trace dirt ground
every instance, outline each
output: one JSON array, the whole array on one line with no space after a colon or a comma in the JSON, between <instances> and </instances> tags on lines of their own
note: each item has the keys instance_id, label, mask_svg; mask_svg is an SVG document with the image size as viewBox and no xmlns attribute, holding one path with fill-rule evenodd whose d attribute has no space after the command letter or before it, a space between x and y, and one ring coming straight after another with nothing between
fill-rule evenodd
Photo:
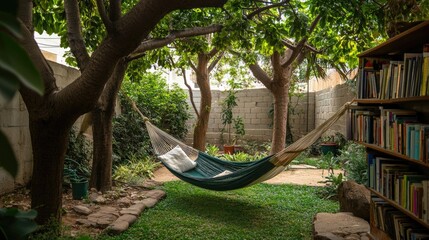
<instances>
[{"instance_id":1,"label":"dirt ground","mask_svg":"<svg viewBox=\"0 0 429 240\"><path fill-rule=\"evenodd\" d=\"M265 181L265 183L274 184L293 184L313 186L324 186L325 184L319 182L326 180L324 177L328 174L327 170L319 169L313 169L308 166L302 165L295 165L286 170L275 177L269 180ZM154 179L155 181L164 182L177 180L179 179L172 174L164 167L159 169L153 174L155 175ZM335 171L335 174L339 174L341 171Z\"/></svg>"}]
</instances>

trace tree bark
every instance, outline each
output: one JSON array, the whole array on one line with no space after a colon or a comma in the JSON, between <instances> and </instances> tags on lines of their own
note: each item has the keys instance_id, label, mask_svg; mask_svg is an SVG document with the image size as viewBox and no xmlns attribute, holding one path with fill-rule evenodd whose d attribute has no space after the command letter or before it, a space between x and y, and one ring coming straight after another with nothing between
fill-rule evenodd
<instances>
[{"instance_id":1,"label":"tree bark","mask_svg":"<svg viewBox=\"0 0 429 240\"><path fill-rule=\"evenodd\" d=\"M116 101L121 84L124 78L125 72L128 65L124 59L119 61L115 68L114 73L107 83L105 88L100 98L100 102L92 112L93 122L92 128L93 130L93 160L90 184L90 188L95 188L99 191L104 192L111 190L112 184L112 123L115 110Z\"/></svg>"},{"instance_id":2,"label":"tree bark","mask_svg":"<svg viewBox=\"0 0 429 240\"><path fill-rule=\"evenodd\" d=\"M46 223L51 219L59 221L61 212L60 211L62 203L62 184L64 164L64 160L68 139L69 132L73 122L75 122L70 120L66 122L59 119L48 121L41 119L30 120L30 129L33 152L33 173L31 185L31 207L38 211L36 221L40 223ZM33 117L30 114L30 119Z\"/></svg>"},{"instance_id":3,"label":"tree bark","mask_svg":"<svg viewBox=\"0 0 429 240\"><path fill-rule=\"evenodd\" d=\"M211 108L212 97L211 93L209 77L208 65L210 57L205 54L198 54L198 64L196 68L197 83L200 89L201 95L201 101L199 113L194 130L193 139L193 147L201 151L205 151L206 136L210 114Z\"/></svg>"}]
</instances>

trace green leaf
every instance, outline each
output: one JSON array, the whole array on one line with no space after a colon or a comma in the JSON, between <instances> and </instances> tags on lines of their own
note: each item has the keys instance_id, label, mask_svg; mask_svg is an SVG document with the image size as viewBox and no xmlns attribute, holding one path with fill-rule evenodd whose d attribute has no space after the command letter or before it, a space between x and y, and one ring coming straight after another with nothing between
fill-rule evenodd
<instances>
[{"instance_id":1,"label":"green leaf","mask_svg":"<svg viewBox=\"0 0 429 240\"><path fill-rule=\"evenodd\" d=\"M16 17L11 14L3 12L0 11L0 28L4 28L8 30L9 32L17 38L21 38L22 36L19 22L17 21Z\"/></svg>"},{"instance_id":2,"label":"green leaf","mask_svg":"<svg viewBox=\"0 0 429 240\"><path fill-rule=\"evenodd\" d=\"M0 68L0 99L2 98L6 101L8 101L13 97L15 93L19 88L19 81L14 75L9 72L5 71L4 70Z\"/></svg>"},{"instance_id":3,"label":"green leaf","mask_svg":"<svg viewBox=\"0 0 429 240\"><path fill-rule=\"evenodd\" d=\"M0 161L0 167L2 167L14 177L16 177L18 169L18 164L13 151L7 138L0 130L0 156L2 156L2 161Z\"/></svg>"},{"instance_id":4,"label":"green leaf","mask_svg":"<svg viewBox=\"0 0 429 240\"><path fill-rule=\"evenodd\" d=\"M1 231L6 237L6 239L25 239L26 235L37 230L38 226L34 221L34 219L37 215L36 210L24 211L13 208L9 208L7 209L0 209L0 227Z\"/></svg>"},{"instance_id":5,"label":"green leaf","mask_svg":"<svg viewBox=\"0 0 429 240\"><path fill-rule=\"evenodd\" d=\"M0 52L3 54L0 54L0 69L7 71L14 75L19 79L22 84L38 93L38 94L42 95L44 90L43 81L42 81L38 72L29 58L29 57L25 51L14 39L9 36L5 34L0 32Z\"/></svg>"}]
</instances>

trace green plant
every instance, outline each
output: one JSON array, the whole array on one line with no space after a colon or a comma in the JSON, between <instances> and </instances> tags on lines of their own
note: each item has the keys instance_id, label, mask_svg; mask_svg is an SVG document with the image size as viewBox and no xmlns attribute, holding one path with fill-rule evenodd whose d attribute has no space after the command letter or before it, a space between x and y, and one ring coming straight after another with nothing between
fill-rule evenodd
<instances>
[{"instance_id":1,"label":"green plant","mask_svg":"<svg viewBox=\"0 0 429 240\"><path fill-rule=\"evenodd\" d=\"M233 154L224 154L219 157L221 158L229 161L240 162L246 162L253 161L261 159L265 157L267 157L267 155L264 155L260 153L255 154L251 155L243 152L237 152Z\"/></svg>"},{"instance_id":2,"label":"green plant","mask_svg":"<svg viewBox=\"0 0 429 240\"><path fill-rule=\"evenodd\" d=\"M122 113L114 119L113 130L113 144L114 160L113 164L116 166L126 161L131 154L144 155L152 155L152 150L150 140L142 118L132 109L129 98L133 99L139 108L150 120L153 124L179 139L181 139L187 135L187 129L186 122L189 118L189 114L186 93L176 85L169 87L166 82L159 73L148 73L144 74L132 72L127 74L127 78L122 85L122 90L120 97Z\"/></svg>"},{"instance_id":3,"label":"green plant","mask_svg":"<svg viewBox=\"0 0 429 240\"><path fill-rule=\"evenodd\" d=\"M335 199L338 193L338 188L339 186L345 179L342 173L335 175L333 171L331 172L329 172L328 176L325 177L326 180L320 182L320 183L324 183L327 185L322 189L321 193L324 198L329 199Z\"/></svg>"},{"instance_id":4,"label":"green plant","mask_svg":"<svg viewBox=\"0 0 429 240\"><path fill-rule=\"evenodd\" d=\"M91 171L90 160L92 157L92 147L91 143L87 140L85 136L81 134L77 134L77 131L73 128L70 132L69 138L69 142L66 154L64 165L64 180L66 183L75 182L82 182L88 179Z\"/></svg>"},{"instance_id":5,"label":"green plant","mask_svg":"<svg viewBox=\"0 0 429 240\"><path fill-rule=\"evenodd\" d=\"M251 141L247 141L244 145L244 151L250 155L263 155L268 156L269 153L271 148L271 143L269 142Z\"/></svg>"},{"instance_id":6,"label":"green plant","mask_svg":"<svg viewBox=\"0 0 429 240\"><path fill-rule=\"evenodd\" d=\"M151 157L139 155L137 154L132 154L129 159L129 161L125 164L118 165L114 170L113 177L114 180L124 182L136 184L140 183L144 180L153 177L153 173L157 168L159 166L159 162L155 162Z\"/></svg>"},{"instance_id":7,"label":"green plant","mask_svg":"<svg viewBox=\"0 0 429 240\"><path fill-rule=\"evenodd\" d=\"M26 239L27 235L37 230L38 226L34 220L38 213L34 210L25 211L19 210L15 208L0 208L0 239L11 239L9 240L15 239L19 240L20 239Z\"/></svg>"},{"instance_id":8,"label":"green plant","mask_svg":"<svg viewBox=\"0 0 429 240\"><path fill-rule=\"evenodd\" d=\"M219 147L215 146L217 145L207 144L206 147L206 153L212 156L217 156L219 152Z\"/></svg>"},{"instance_id":9,"label":"green plant","mask_svg":"<svg viewBox=\"0 0 429 240\"><path fill-rule=\"evenodd\" d=\"M227 95L223 101L222 100L222 105L221 118L223 126L222 131L222 135L226 130L228 137L226 144L231 145L235 145L238 140L245 134L244 124L243 120L240 116L234 117L233 108L237 106L236 88L240 87L238 84L231 80L227 82L230 86L230 88L227 92ZM235 130L235 135L236 136L232 137L232 130L233 126Z\"/></svg>"},{"instance_id":10,"label":"green plant","mask_svg":"<svg viewBox=\"0 0 429 240\"><path fill-rule=\"evenodd\" d=\"M367 176L367 168L368 170L366 156L365 147L359 144L353 143L355 142L349 141L342 150L340 148L340 155L337 157L339 162L341 162L345 170L345 174L347 177L347 179L353 180L360 184L366 184L368 179Z\"/></svg>"}]
</instances>

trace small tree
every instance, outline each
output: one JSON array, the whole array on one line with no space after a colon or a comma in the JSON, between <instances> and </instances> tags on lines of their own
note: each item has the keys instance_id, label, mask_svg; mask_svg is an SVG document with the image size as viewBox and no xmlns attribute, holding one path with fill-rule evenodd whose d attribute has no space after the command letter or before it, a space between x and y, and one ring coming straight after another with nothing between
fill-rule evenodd
<instances>
[{"instance_id":1,"label":"small tree","mask_svg":"<svg viewBox=\"0 0 429 240\"><path fill-rule=\"evenodd\" d=\"M238 92L235 90L241 86L231 80L227 82L230 88L227 92L227 96L222 103L222 107L221 118L223 126L222 133L226 130L228 134L228 138L227 145L235 145L239 138L245 134L244 124L243 120L240 116L234 117L233 108L237 106L237 100L236 93ZM233 126L235 130L235 135L236 136L232 137L232 130Z\"/></svg>"}]
</instances>

